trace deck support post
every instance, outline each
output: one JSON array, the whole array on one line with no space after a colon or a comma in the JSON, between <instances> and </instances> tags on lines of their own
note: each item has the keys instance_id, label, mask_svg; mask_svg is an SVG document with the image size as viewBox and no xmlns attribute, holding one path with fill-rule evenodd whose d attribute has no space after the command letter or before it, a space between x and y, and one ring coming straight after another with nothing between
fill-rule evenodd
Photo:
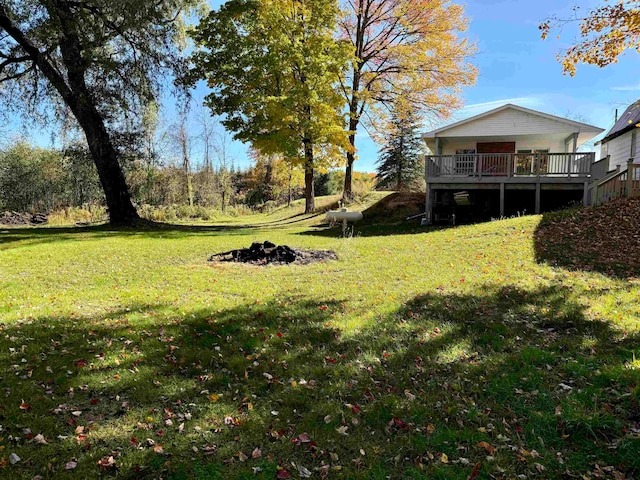
<instances>
[{"instance_id":1,"label":"deck support post","mask_svg":"<svg viewBox=\"0 0 640 480\"><path fill-rule=\"evenodd\" d=\"M535 195L535 214L539 214L541 210L541 186L540 182L536 182Z\"/></svg>"},{"instance_id":2,"label":"deck support post","mask_svg":"<svg viewBox=\"0 0 640 480\"><path fill-rule=\"evenodd\" d=\"M630 158L628 161L627 166L627 176L626 193L626 197L630 199L632 191L633 185L633 173L634 171L633 166L634 158Z\"/></svg>"},{"instance_id":3,"label":"deck support post","mask_svg":"<svg viewBox=\"0 0 640 480\"><path fill-rule=\"evenodd\" d=\"M589 205L588 191L588 187L589 183L588 182L584 182L583 199L583 206L586 207Z\"/></svg>"},{"instance_id":4,"label":"deck support post","mask_svg":"<svg viewBox=\"0 0 640 480\"><path fill-rule=\"evenodd\" d=\"M501 183L500 184L500 218L504 218L505 214L505 183L503 182Z\"/></svg>"},{"instance_id":5,"label":"deck support post","mask_svg":"<svg viewBox=\"0 0 640 480\"><path fill-rule=\"evenodd\" d=\"M433 220L433 214L434 192L431 184L427 183L426 186L426 197L425 210L426 224L428 225L432 224Z\"/></svg>"}]
</instances>

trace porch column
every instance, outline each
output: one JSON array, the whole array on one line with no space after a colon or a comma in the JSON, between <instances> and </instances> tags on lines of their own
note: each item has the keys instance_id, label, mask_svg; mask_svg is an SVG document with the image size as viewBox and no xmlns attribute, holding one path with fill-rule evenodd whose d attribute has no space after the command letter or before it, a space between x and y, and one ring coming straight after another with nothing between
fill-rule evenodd
<instances>
[{"instance_id":1,"label":"porch column","mask_svg":"<svg viewBox=\"0 0 640 480\"><path fill-rule=\"evenodd\" d=\"M441 142L439 137L435 137L435 154L438 155L442 155L442 147Z\"/></svg>"},{"instance_id":2,"label":"porch column","mask_svg":"<svg viewBox=\"0 0 640 480\"><path fill-rule=\"evenodd\" d=\"M579 133L573 133L573 141L572 152L575 153L577 152L578 137Z\"/></svg>"},{"instance_id":3,"label":"porch column","mask_svg":"<svg viewBox=\"0 0 640 480\"><path fill-rule=\"evenodd\" d=\"M535 197L535 214L539 214L541 210L541 187L540 182L536 182Z\"/></svg>"},{"instance_id":4,"label":"porch column","mask_svg":"<svg viewBox=\"0 0 640 480\"><path fill-rule=\"evenodd\" d=\"M500 183L500 218L503 218L505 215L505 183Z\"/></svg>"},{"instance_id":5,"label":"porch column","mask_svg":"<svg viewBox=\"0 0 640 480\"><path fill-rule=\"evenodd\" d=\"M588 187L589 183L588 182L584 182L583 199L583 206L587 207L589 205L588 192Z\"/></svg>"}]
</instances>

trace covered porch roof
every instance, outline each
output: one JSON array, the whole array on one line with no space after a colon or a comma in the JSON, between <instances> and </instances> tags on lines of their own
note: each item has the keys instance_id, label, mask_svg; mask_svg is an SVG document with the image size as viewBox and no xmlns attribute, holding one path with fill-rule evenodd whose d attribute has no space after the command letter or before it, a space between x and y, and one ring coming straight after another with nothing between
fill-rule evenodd
<instances>
[{"instance_id":1,"label":"covered porch roof","mask_svg":"<svg viewBox=\"0 0 640 480\"><path fill-rule=\"evenodd\" d=\"M429 147L435 152L436 139L462 141L487 142L535 140L551 143L573 142L574 138L577 146L582 145L604 131L599 127L510 104L489 111L423 134L423 138Z\"/></svg>"}]
</instances>

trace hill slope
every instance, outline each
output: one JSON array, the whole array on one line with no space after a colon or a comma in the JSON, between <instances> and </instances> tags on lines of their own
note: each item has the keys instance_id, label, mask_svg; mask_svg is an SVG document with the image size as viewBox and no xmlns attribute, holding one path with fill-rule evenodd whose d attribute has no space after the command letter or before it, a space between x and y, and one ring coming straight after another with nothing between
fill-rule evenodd
<instances>
[{"instance_id":1,"label":"hill slope","mask_svg":"<svg viewBox=\"0 0 640 480\"><path fill-rule=\"evenodd\" d=\"M601 271L608 274L627 276L640 276L640 199L620 199L598 207L559 212L545 215L534 235L537 259L553 264L586 270Z\"/></svg>"}]
</instances>

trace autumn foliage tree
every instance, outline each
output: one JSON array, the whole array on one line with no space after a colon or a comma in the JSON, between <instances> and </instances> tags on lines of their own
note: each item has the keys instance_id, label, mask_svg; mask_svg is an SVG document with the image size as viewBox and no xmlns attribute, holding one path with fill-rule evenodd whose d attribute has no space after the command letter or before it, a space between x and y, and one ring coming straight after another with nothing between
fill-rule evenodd
<instances>
[{"instance_id":1,"label":"autumn foliage tree","mask_svg":"<svg viewBox=\"0 0 640 480\"><path fill-rule=\"evenodd\" d=\"M574 45L559 54L558 59L562 64L564 74L574 76L576 72L576 66L581 63L603 67L616 62L618 57L627 50L632 49L640 52L640 0L627 0L614 3L608 3L588 11L585 15L581 15L580 7L574 7L574 18L563 19L556 16L550 18L539 24L543 39L547 38L550 32L572 22L577 22L580 26L580 40Z\"/></svg>"},{"instance_id":2,"label":"autumn foliage tree","mask_svg":"<svg viewBox=\"0 0 640 480\"><path fill-rule=\"evenodd\" d=\"M340 35L351 42L355 50L356 61L343 81L343 91L348 105L349 121L349 140L351 147L347 152L344 191L345 200L352 197L352 177L357 131L364 119L375 128L385 124L385 113L405 108L444 118L453 110L462 104L459 96L461 87L473 84L476 77L476 70L467 60L475 51L474 45L459 35L468 28L463 7L443 0L345 0L343 6L345 14L339 23Z\"/></svg>"},{"instance_id":3,"label":"autumn foliage tree","mask_svg":"<svg viewBox=\"0 0 640 480\"><path fill-rule=\"evenodd\" d=\"M348 148L342 111L343 100L337 87L338 80L351 58L349 44L335 39L334 30L339 12L336 0L230 0L203 20L191 35L200 49L193 57L194 67L191 73L192 82L204 79L212 90L205 100L214 114L223 116L222 124L239 140L247 142L262 153L281 155L293 164L302 166L305 173L306 213L314 210L313 174L322 159L331 159L326 153Z\"/></svg>"}]
</instances>

